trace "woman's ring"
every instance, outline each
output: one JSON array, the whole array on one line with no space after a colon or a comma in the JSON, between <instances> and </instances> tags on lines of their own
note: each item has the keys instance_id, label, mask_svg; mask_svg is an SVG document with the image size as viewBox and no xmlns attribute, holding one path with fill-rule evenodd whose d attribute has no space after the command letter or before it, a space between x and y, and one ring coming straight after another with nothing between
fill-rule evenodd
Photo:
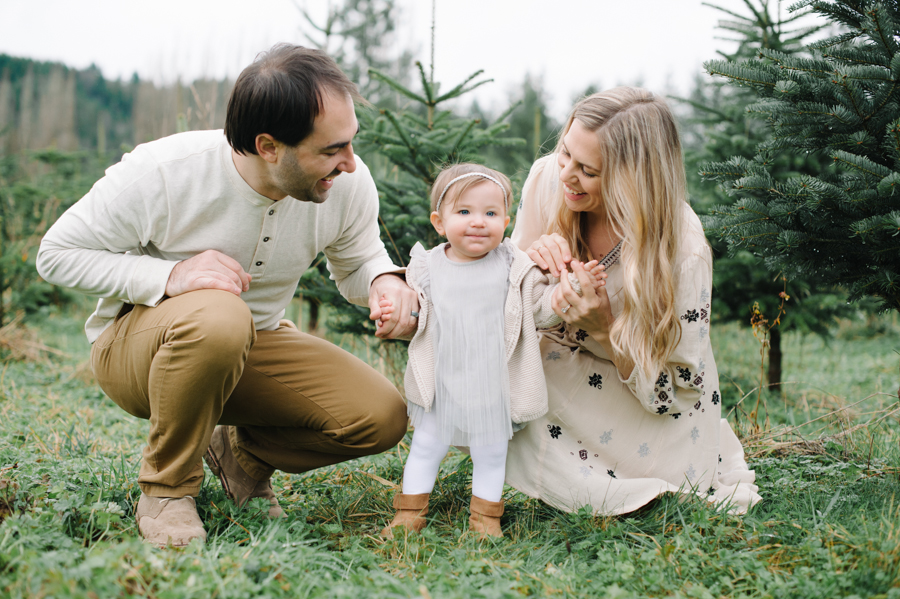
<instances>
[{"instance_id":1,"label":"woman's ring","mask_svg":"<svg viewBox=\"0 0 900 599\"><path fill-rule=\"evenodd\" d=\"M416 311L411 311L411 315L413 318L417 318L419 317L419 313Z\"/></svg>"},{"instance_id":2,"label":"woman's ring","mask_svg":"<svg viewBox=\"0 0 900 599\"><path fill-rule=\"evenodd\" d=\"M563 314L567 313L567 312L571 307L571 305L567 305L565 308L561 309L561 311Z\"/></svg>"}]
</instances>

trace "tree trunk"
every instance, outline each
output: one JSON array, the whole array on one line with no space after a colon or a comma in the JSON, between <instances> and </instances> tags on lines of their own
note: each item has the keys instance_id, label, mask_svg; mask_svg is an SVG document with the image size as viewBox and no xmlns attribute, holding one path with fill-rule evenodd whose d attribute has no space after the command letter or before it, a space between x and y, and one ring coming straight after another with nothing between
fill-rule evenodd
<instances>
[{"instance_id":1,"label":"tree trunk","mask_svg":"<svg viewBox=\"0 0 900 599\"><path fill-rule=\"evenodd\" d=\"M320 303L315 300L309 300L309 311L308 328L310 332L314 332L318 330L319 313L319 309Z\"/></svg>"},{"instance_id":2,"label":"tree trunk","mask_svg":"<svg viewBox=\"0 0 900 599\"><path fill-rule=\"evenodd\" d=\"M778 387L782 381L782 358L781 335L779 327L775 326L770 331L769 365L768 368L768 384L770 388Z\"/></svg>"}]
</instances>

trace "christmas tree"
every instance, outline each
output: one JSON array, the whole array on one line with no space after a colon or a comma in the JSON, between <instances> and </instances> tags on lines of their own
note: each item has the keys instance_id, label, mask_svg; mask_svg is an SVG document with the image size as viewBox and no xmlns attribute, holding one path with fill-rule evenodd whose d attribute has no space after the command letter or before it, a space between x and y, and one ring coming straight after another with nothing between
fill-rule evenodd
<instances>
[{"instance_id":1,"label":"christmas tree","mask_svg":"<svg viewBox=\"0 0 900 599\"><path fill-rule=\"evenodd\" d=\"M843 286L849 291L851 301L874 296L884 310L900 309L900 192L900 28L898 3L867 0L804 1L790 7L794 12L808 7L844 32L808 46L809 58L761 47L756 58L743 62L711 61L705 65L708 72L726 77L734 84L752 89L759 99L747 109L765 116L774 131L752 159L738 157L704 166L704 177L723 183L728 193L739 199L734 204L717 210L704 224L734 250L745 249L762 258L769 269ZM773 157L784 151L817 157L830 164L818 174L802 173L779 182L772 174Z\"/></svg>"},{"instance_id":2,"label":"christmas tree","mask_svg":"<svg viewBox=\"0 0 900 599\"><path fill-rule=\"evenodd\" d=\"M382 239L394 263L405 267L411 247L418 241L429 249L440 241L430 221L430 188L443 165L464 161L485 163L484 154L487 149L520 146L525 140L501 136L510 127L505 121L518 104L512 106L490 124L479 119L459 117L446 107L462 96L493 80L481 79L482 71L477 71L448 91L441 93L441 85L434 80L433 54L428 73L420 61L414 64L420 92L406 85L393 75L372 67L368 69L369 80L382 84L407 101L400 110L384 107L373 110L359 109L360 132L354 140L354 146L371 170L379 192ZM335 286L319 263L310 268L301 280L300 291L305 297L331 306L330 329L336 332L369 335L374 333L375 326L368 318L369 308L348 304L340 299Z\"/></svg>"},{"instance_id":3,"label":"christmas tree","mask_svg":"<svg viewBox=\"0 0 900 599\"><path fill-rule=\"evenodd\" d=\"M825 335L836 318L854 314L856 310L847 304L843 293L836 293L828 282L806 277L796 277L786 280L782 273L768 269L747 249L737 249L726 255L727 245L722 241L711 239L715 251L713 311L717 322L736 321L751 326L751 307L755 306L774 323L783 305L787 308L777 324L769 329L768 385L780 385L782 378L782 333L793 330ZM686 159L691 180L692 204L699 211L721 210L723 203L733 203L734 199L724 196L716 183L700 180L697 173L702 163L727 160L733 156L753 157L759 144L769 139L771 129L762 117L745 109L757 99L752 90L728 85L723 82L699 79L691 99L678 99L692 108L685 132ZM736 44L731 53L719 52L727 61L733 63L755 57L761 48L804 57L803 41L822 29L822 24L804 24L804 10L785 17L780 10L780 4L767 0L744 0L746 10L744 14L711 4L707 5L726 16L717 26L731 36L726 40ZM774 153L768 167L774 180L783 181L801 174L818 174L822 167L818 156L783 150ZM781 294L787 294L791 300L785 304Z\"/></svg>"}]
</instances>

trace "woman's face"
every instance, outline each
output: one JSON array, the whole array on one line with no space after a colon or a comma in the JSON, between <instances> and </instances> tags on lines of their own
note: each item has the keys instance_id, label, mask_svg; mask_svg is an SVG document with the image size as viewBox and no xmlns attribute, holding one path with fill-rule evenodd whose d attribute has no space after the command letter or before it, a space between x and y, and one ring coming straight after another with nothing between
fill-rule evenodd
<instances>
[{"instance_id":1,"label":"woman's face","mask_svg":"<svg viewBox=\"0 0 900 599\"><path fill-rule=\"evenodd\" d=\"M560 180L563 185L565 203L570 210L578 212L604 212L600 188L600 178L601 154L596 134L588 130L578 120L574 120L564 136L561 150L557 158L561 170Z\"/></svg>"}]
</instances>

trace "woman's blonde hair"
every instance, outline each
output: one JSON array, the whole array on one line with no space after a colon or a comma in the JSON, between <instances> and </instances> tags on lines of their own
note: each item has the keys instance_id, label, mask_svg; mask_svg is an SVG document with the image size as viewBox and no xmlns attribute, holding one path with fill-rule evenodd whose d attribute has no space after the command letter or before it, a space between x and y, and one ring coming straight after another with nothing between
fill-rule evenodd
<instances>
[{"instance_id":1,"label":"woman's blonde hair","mask_svg":"<svg viewBox=\"0 0 900 599\"><path fill-rule=\"evenodd\" d=\"M612 325L610 339L615 352L630 359L649 376L655 376L667 361L680 338L681 328L675 311L676 269L675 263L682 223L683 202L686 198L686 181L680 139L674 118L667 104L659 97L643 89L618 87L583 98L575 106L564 128L557 151L562 150L563 138L575 120L596 135L600 152L599 179L602 204L613 231L623 241L620 262L624 274L623 309ZM569 210L564 203L560 184L559 209L550 227L565 238L577 259L586 261L588 252L586 236L587 214Z\"/></svg>"},{"instance_id":2,"label":"woman's blonde hair","mask_svg":"<svg viewBox=\"0 0 900 599\"><path fill-rule=\"evenodd\" d=\"M511 183L508 177L497 171L475 163L459 163L445 166L436 179L431 191L431 212L437 211L437 205L442 193L447 189L441 202L441 206L448 206L452 207L465 190L476 185L484 183L495 186L495 183L482 177L473 176L453 183L448 189L447 185L454 179L468 173L480 173L491 177L500 183L504 193L504 208L508 212L513 197Z\"/></svg>"}]
</instances>

